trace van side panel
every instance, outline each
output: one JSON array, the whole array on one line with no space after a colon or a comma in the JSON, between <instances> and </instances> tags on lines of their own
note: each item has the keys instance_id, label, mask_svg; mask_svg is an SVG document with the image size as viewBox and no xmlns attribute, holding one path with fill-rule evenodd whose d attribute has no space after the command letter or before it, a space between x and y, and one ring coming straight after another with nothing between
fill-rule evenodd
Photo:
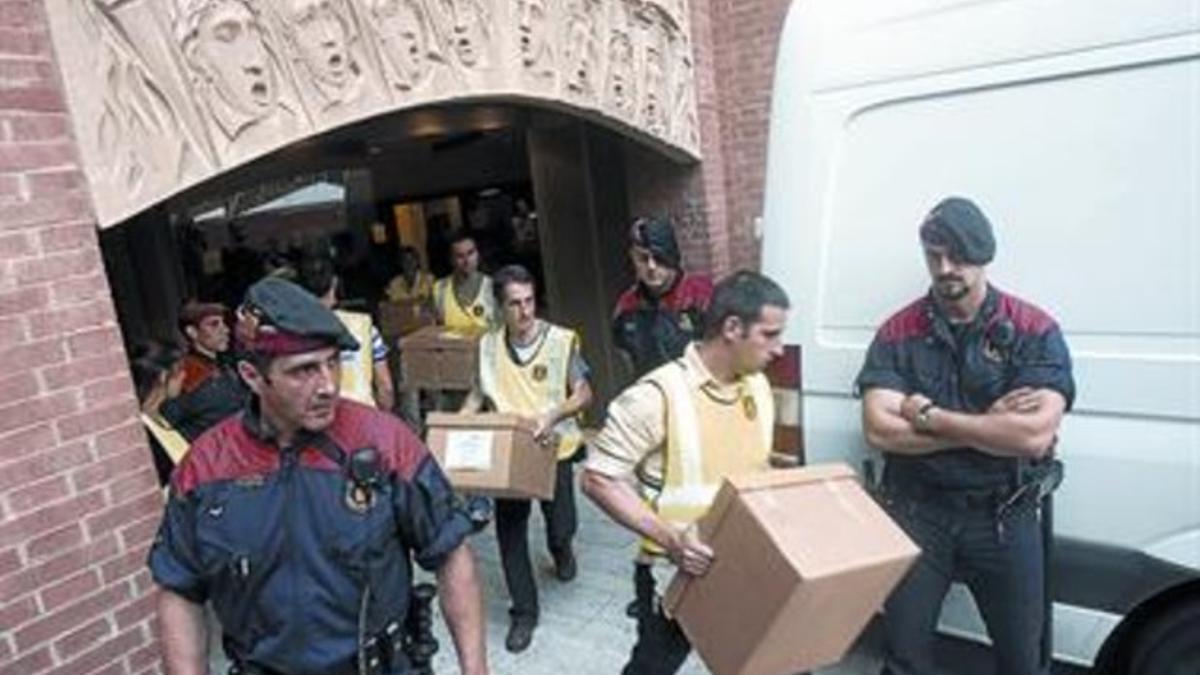
<instances>
[{"instance_id":1,"label":"van side panel","mask_svg":"<svg viewBox=\"0 0 1200 675\"><path fill-rule=\"evenodd\" d=\"M764 216L764 270L787 287L797 307L785 338L804 349L803 410L809 461L860 460L874 455L863 445L852 384L874 330L886 316L925 291L928 283L917 241L917 226L931 205L953 193L972 197L994 221L998 255L988 272L993 284L1046 308L1061 324L1075 360L1078 398L1062 429L1059 451L1068 469L1056 502L1056 531L1075 542L1148 556L1167 568L1200 571L1200 154L1200 13L1188 2L924 2L796 2L784 30L776 73ZM1061 607L1055 642L1072 661L1088 662L1115 621L1085 609ZM956 592L948 603L947 619L963 627L962 597Z\"/></svg>"}]
</instances>

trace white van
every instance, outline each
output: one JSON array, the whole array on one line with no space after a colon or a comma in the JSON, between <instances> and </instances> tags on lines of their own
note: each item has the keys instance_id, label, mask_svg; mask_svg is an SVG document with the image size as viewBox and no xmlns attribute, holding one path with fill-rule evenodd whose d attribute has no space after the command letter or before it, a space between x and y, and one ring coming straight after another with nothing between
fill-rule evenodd
<instances>
[{"instance_id":1,"label":"white van","mask_svg":"<svg viewBox=\"0 0 1200 675\"><path fill-rule=\"evenodd\" d=\"M996 226L998 254L988 273L995 285L1045 307L1062 325L1074 359L1079 398L1063 425L1059 450L1067 476L1056 496L1054 647L1058 658L1085 666L1118 650L1194 673L1200 660L1200 1L1182 0L797 0L784 26L774 88L763 231L763 270L786 286L795 307L786 338L803 347L802 414L808 462L880 460L864 445L852 385L877 325L928 287L916 230L925 213L943 197L960 194L976 201ZM944 631L983 639L986 634L967 592L956 586L942 613Z\"/></svg>"}]
</instances>

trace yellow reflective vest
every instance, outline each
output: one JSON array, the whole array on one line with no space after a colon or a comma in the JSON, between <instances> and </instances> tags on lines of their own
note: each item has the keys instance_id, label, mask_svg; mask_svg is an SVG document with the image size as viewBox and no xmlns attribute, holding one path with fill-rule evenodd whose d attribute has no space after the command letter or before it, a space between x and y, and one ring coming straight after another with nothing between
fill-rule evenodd
<instances>
[{"instance_id":1,"label":"yellow reflective vest","mask_svg":"<svg viewBox=\"0 0 1200 675\"><path fill-rule=\"evenodd\" d=\"M341 310L335 310L336 315L359 343L359 349L355 351L341 351L340 396L374 407L375 403L373 390L374 370L372 335L372 318L366 314Z\"/></svg>"},{"instance_id":2,"label":"yellow reflective vest","mask_svg":"<svg viewBox=\"0 0 1200 675\"><path fill-rule=\"evenodd\" d=\"M767 378L761 374L744 376L736 386L735 393L723 399L709 386L690 380L681 361L672 361L643 376L663 393L666 405L666 436L663 460L661 489L647 498L650 505L664 520L681 527L692 523L705 513L713 501L723 477L768 470L775 418L773 395ZM642 549L652 553L661 553L657 546L644 539Z\"/></svg>"},{"instance_id":3,"label":"yellow reflective vest","mask_svg":"<svg viewBox=\"0 0 1200 675\"><path fill-rule=\"evenodd\" d=\"M493 295L491 277L484 276L475 298L465 307L460 304L453 289L453 275L437 280L434 284L433 295L439 323L447 328L468 331L489 328L495 314L495 301Z\"/></svg>"},{"instance_id":4,"label":"yellow reflective vest","mask_svg":"<svg viewBox=\"0 0 1200 675\"><path fill-rule=\"evenodd\" d=\"M563 403L569 396L570 359L578 348L578 337L574 331L543 322L545 329L532 357L524 364L516 362L507 345L506 328L501 327L488 332L481 339L479 345L479 379L481 392L493 402L498 412L513 413L529 417L536 417ZM558 437L557 457L561 460L572 456L582 443L582 437L577 418L571 417L561 421L553 428Z\"/></svg>"}]
</instances>

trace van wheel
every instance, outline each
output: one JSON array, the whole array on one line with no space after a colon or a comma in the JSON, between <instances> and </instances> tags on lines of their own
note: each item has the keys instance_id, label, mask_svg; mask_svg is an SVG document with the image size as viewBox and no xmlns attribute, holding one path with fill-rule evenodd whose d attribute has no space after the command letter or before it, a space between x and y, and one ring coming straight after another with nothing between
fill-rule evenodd
<instances>
[{"instance_id":1,"label":"van wheel","mask_svg":"<svg viewBox=\"0 0 1200 675\"><path fill-rule=\"evenodd\" d=\"M1125 666L1117 672L1130 675L1194 675L1200 672L1200 601L1190 601L1171 607L1143 624L1128 642L1128 651L1117 659Z\"/></svg>"}]
</instances>

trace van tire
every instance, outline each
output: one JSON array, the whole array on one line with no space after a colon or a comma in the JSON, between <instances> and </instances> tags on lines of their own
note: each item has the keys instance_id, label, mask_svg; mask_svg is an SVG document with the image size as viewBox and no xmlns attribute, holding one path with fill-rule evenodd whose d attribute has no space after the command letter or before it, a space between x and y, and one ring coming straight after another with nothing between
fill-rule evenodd
<instances>
[{"instance_id":1,"label":"van tire","mask_svg":"<svg viewBox=\"0 0 1200 675\"><path fill-rule=\"evenodd\" d=\"M1140 624L1096 670L1097 674L1112 675L1194 675L1200 672L1200 599L1191 599L1168 607Z\"/></svg>"}]
</instances>

